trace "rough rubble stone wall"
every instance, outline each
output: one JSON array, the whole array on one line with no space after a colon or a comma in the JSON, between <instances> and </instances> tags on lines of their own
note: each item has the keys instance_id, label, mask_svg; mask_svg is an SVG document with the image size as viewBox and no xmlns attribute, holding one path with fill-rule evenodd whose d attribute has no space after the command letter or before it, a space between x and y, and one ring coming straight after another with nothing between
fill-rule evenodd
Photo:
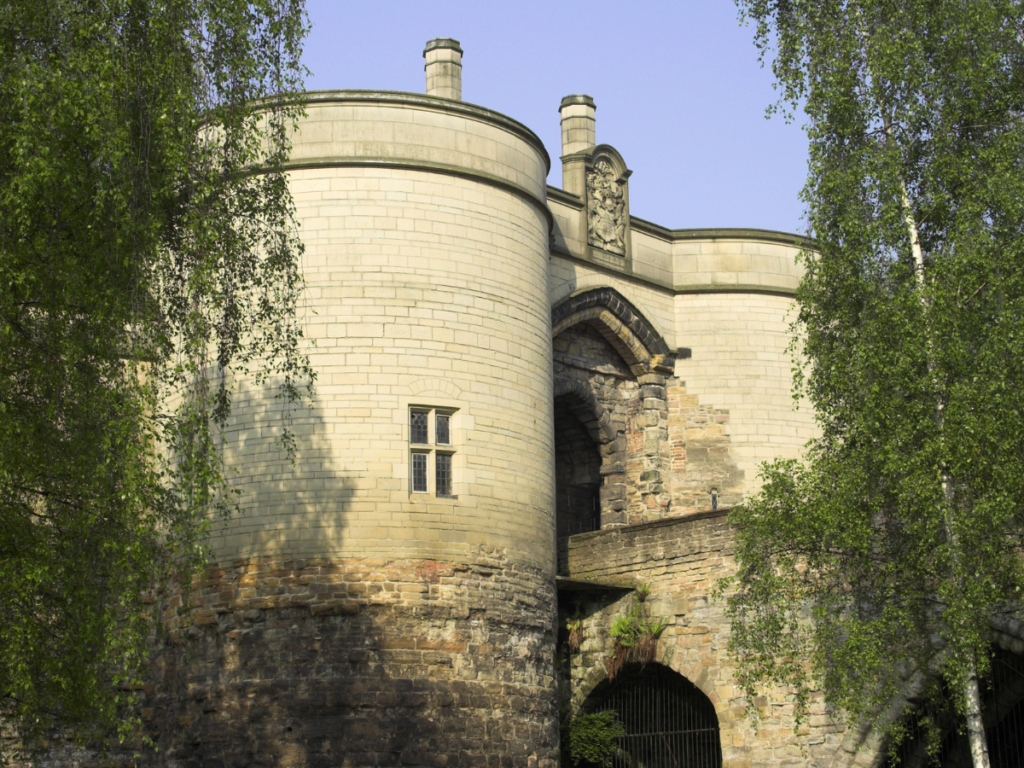
<instances>
[{"instance_id":1,"label":"rough rubble stone wall","mask_svg":"<svg viewBox=\"0 0 1024 768\"><path fill-rule=\"evenodd\" d=\"M598 405L609 416L614 438L601 447L601 480L600 498L602 525L622 523L628 519L629 510L638 508L641 503L636 482L640 474L629 462L629 447L636 433L635 415L639 410L640 389L635 377L615 349L591 325L581 324L568 329L553 340L555 379L570 379L581 383L590 393ZM568 436L556 432L556 443Z\"/></svg>"},{"instance_id":2,"label":"rough rubble stone wall","mask_svg":"<svg viewBox=\"0 0 1024 768\"><path fill-rule=\"evenodd\" d=\"M553 585L539 571L509 563L503 552L483 549L474 561L465 563L369 558L274 560L246 559L209 571L186 605L177 594L166 601L162 616L164 629L141 713L159 748L142 763L169 768L213 768L353 766L501 766L539 768L556 766L557 730L554 686L552 620L544 608L553 604Z\"/></svg>"},{"instance_id":3,"label":"rough rubble stone wall","mask_svg":"<svg viewBox=\"0 0 1024 768\"><path fill-rule=\"evenodd\" d=\"M719 719L724 768L779 768L808 765L823 768L831 763L843 738L843 729L831 720L821 700L812 701L809 719L794 736L794 708L790 698L757 699L761 722L756 734L745 714L745 703L733 675L734 661L728 654L729 625L724 615L724 604L711 596L716 580L734 572L734 531L723 510L573 536L568 542L567 571L572 578L627 582L650 582L652 591L645 604L650 615L669 623L658 644L656 660L688 678L710 698ZM604 661L613 646L607 632L615 615L629 609L632 594L597 592L574 593L559 606L564 618L578 610L584 621L584 639L579 652L570 656L571 708L577 711L591 691L608 676Z\"/></svg>"},{"instance_id":4,"label":"rough rubble stone wall","mask_svg":"<svg viewBox=\"0 0 1024 768\"><path fill-rule=\"evenodd\" d=\"M744 473L738 468L732 455L730 443L726 430L729 420L729 411L700 404L698 396L687 393L685 385L677 379L672 379L667 389L668 405L668 440L670 448L670 473L672 493L672 508L674 512L692 513L709 507L712 488L717 491L719 504L724 507L742 503Z\"/></svg>"},{"instance_id":5,"label":"rough rubble stone wall","mask_svg":"<svg viewBox=\"0 0 1024 768\"><path fill-rule=\"evenodd\" d=\"M637 377L611 344L590 324L580 324L563 331L554 340L554 377L580 383L610 420L615 437L594 449L601 452L601 526L641 523L709 508L712 488L717 491L722 505L742 502L744 476L734 463L726 430L729 412L700 404L698 396L688 394L684 383L677 378L648 373ZM585 446L571 430L556 428L556 442L561 442L555 468L563 480L581 473L576 466L586 459Z\"/></svg>"},{"instance_id":6,"label":"rough rubble stone wall","mask_svg":"<svg viewBox=\"0 0 1024 768\"><path fill-rule=\"evenodd\" d=\"M628 522L635 524L672 515L670 490L666 483L665 467L669 460L667 391L665 375L647 373L638 377L638 382L641 386L641 408L633 416L632 422L637 427L632 432L629 460L630 480L634 477L640 502L630 504Z\"/></svg>"}]
</instances>

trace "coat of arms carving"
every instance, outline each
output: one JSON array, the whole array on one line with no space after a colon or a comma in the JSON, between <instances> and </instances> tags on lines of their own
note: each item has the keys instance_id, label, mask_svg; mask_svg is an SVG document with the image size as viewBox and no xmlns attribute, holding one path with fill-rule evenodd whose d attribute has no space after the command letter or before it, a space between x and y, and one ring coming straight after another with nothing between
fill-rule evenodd
<instances>
[{"instance_id":1,"label":"coat of arms carving","mask_svg":"<svg viewBox=\"0 0 1024 768\"><path fill-rule=\"evenodd\" d=\"M616 254L625 256L626 244L625 197L622 185L616 177L612 165L607 160L601 159L587 173L588 239L590 244Z\"/></svg>"}]
</instances>

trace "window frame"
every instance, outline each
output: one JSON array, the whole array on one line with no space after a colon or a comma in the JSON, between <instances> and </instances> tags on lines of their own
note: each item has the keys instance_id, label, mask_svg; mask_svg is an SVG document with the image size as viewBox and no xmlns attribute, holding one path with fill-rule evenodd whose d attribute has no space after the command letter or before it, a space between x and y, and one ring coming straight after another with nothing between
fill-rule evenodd
<instances>
[{"instance_id":1,"label":"window frame","mask_svg":"<svg viewBox=\"0 0 1024 768\"><path fill-rule=\"evenodd\" d=\"M456 440L455 419L458 408L447 406L436 406L420 404L409 404L406 413L406 427L408 431L408 484L410 497L451 500L457 500L459 496L455 493L456 479ZM414 442L413 414L427 413L427 442ZM438 493L438 456L448 456L448 494ZM426 455L426 490L417 490L415 455ZM440 443L437 439L437 430L438 416L447 417L448 443Z\"/></svg>"}]
</instances>

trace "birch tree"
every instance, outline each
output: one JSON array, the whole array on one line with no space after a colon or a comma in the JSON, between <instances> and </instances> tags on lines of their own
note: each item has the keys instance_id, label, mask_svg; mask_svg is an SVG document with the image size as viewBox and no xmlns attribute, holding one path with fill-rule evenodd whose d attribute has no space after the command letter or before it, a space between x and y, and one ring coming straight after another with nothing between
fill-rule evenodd
<instances>
[{"instance_id":1,"label":"birch tree","mask_svg":"<svg viewBox=\"0 0 1024 768\"><path fill-rule=\"evenodd\" d=\"M297 401L310 379L296 316L301 248L281 164L287 156L302 72L298 59L306 24L301 0L6 0L0 4L0 724L15 726L25 746L36 744L56 726L71 737L127 736L137 723L129 706L141 680L152 624L149 594L174 575L183 580L206 562L205 534L211 517L231 511L217 434L231 410L230 371L251 368L256 380L272 379L285 401Z\"/></svg>"},{"instance_id":2,"label":"birch tree","mask_svg":"<svg viewBox=\"0 0 1024 768\"><path fill-rule=\"evenodd\" d=\"M979 681L988 672L992 620L1018 611L1024 575L1020 556L1024 524L1024 4L1018 0L737 0L764 57L770 57L782 96L775 110L805 112L810 151L808 180L802 194L817 252L804 254L793 349L803 361L796 384L812 403L822 431L801 461L776 461L763 467L763 491L735 516L740 526L737 591L728 603L741 679L750 697L762 683L793 685L804 710L815 688L854 723L899 710L903 686L916 675L946 685L962 715L976 768L989 765L980 712Z\"/></svg>"}]
</instances>

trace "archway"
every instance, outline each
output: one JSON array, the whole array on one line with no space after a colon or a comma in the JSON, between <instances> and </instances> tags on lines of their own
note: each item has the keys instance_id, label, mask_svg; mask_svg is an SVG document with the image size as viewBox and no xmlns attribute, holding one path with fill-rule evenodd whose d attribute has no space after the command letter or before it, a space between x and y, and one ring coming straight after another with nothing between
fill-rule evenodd
<instances>
[{"instance_id":1,"label":"archway","mask_svg":"<svg viewBox=\"0 0 1024 768\"><path fill-rule=\"evenodd\" d=\"M552 336L556 337L565 330L581 323L590 323L616 350L630 367L636 376L652 373L673 375L673 356L663 337L643 315L615 289L604 286L570 297L552 310Z\"/></svg>"},{"instance_id":2,"label":"archway","mask_svg":"<svg viewBox=\"0 0 1024 768\"><path fill-rule=\"evenodd\" d=\"M617 752L612 762L613 768L721 768L722 758L718 719L713 705L706 695L687 679L669 668L655 663L643 666L635 665L627 667L613 680L597 686L582 707L586 712L615 711L627 734L618 739Z\"/></svg>"},{"instance_id":3,"label":"archway","mask_svg":"<svg viewBox=\"0 0 1024 768\"><path fill-rule=\"evenodd\" d=\"M557 399L560 388L571 387L592 414L603 413L602 434L597 436L587 420L594 418L576 412L599 447L600 477L590 477L561 495L562 506L573 503L580 509L595 502L596 517L584 523L572 520L573 532L584 532L591 523L603 527L633 523L664 516L671 502L671 482L664 465L668 436L667 377L673 373L674 359L664 339L631 303L612 287L595 288L567 299L552 310L553 358ZM599 488L596 499L591 489ZM556 432L556 445L560 440L560 432Z\"/></svg>"},{"instance_id":4,"label":"archway","mask_svg":"<svg viewBox=\"0 0 1024 768\"><path fill-rule=\"evenodd\" d=\"M602 438L601 424L596 412L600 407L578 382L563 382L564 392L559 395L557 388L554 404L556 503L557 534L560 538L600 529L601 458L599 443L608 442Z\"/></svg>"}]
</instances>

